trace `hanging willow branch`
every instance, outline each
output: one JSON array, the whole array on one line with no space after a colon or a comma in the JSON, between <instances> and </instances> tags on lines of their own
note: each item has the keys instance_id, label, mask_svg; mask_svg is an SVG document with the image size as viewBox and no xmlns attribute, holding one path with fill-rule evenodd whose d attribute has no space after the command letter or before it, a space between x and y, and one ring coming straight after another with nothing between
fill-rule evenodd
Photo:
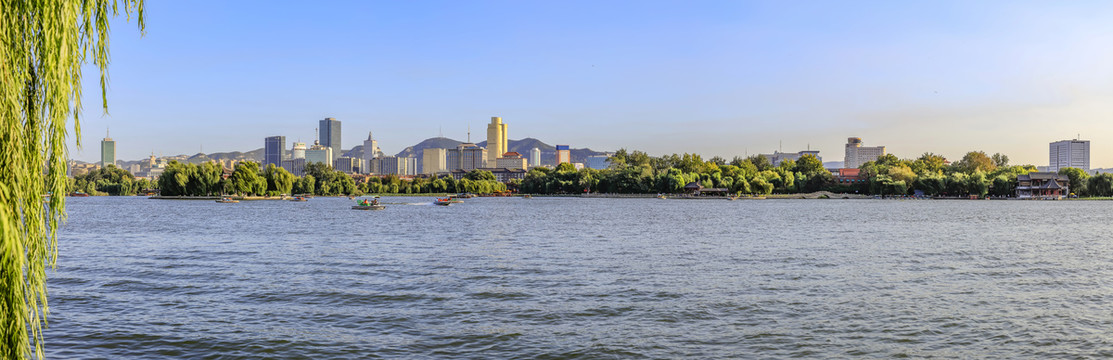
<instances>
[{"instance_id":1,"label":"hanging willow branch","mask_svg":"<svg viewBox=\"0 0 1113 360\"><path fill-rule=\"evenodd\" d=\"M67 121L72 118L75 134L80 145L81 70L89 55L100 71L102 105L107 112L106 86L107 80L109 18L118 15L118 2L127 18L136 13L140 32L144 29L143 0L0 0L0 141L0 280L0 356L4 359L43 358L42 330L47 312L46 266L54 267L56 259L56 229L64 216L67 158L66 147ZM53 194L47 204L43 202L43 194Z\"/></svg>"}]
</instances>

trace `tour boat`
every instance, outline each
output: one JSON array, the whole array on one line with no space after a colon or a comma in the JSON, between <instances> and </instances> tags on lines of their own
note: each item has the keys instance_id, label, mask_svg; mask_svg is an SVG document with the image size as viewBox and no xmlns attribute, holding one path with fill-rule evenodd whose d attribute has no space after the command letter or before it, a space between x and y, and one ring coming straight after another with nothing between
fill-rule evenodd
<instances>
[{"instance_id":1,"label":"tour boat","mask_svg":"<svg viewBox=\"0 0 1113 360\"><path fill-rule=\"evenodd\" d=\"M229 197L223 197L219 200L216 200L217 203L238 203L239 201L240 200L236 200Z\"/></svg>"},{"instance_id":2,"label":"tour boat","mask_svg":"<svg viewBox=\"0 0 1113 360\"><path fill-rule=\"evenodd\" d=\"M455 203L462 203L463 201L449 197L447 198L437 198L434 202L435 205L446 206L448 206Z\"/></svg>"},{"instance_id":3,"label":"tour boat","mask_svg":"<svg viewBox=\"0 0 1113 360\"><path fill-rule=\"evenodd\" d=\"M352 210L381 210L385 209L385 206L379 204L378 199L376 199L369 201L365 199L360 201L356 205L352 206Z\"/></svg>"}]
</instances>

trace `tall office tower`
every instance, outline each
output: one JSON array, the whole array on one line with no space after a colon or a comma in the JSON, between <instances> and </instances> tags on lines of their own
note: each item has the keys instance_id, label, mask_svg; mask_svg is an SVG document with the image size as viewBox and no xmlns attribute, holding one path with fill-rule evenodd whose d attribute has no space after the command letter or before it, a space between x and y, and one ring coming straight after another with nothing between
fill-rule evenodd
<instances>
[{"instance_id":1,"label":"tall office tower","mask_svg":"<svg viewBox=\"0 0 1113 360\"><path fill-rule=\"evenodd\" d=\"M1049 158L1049 171L1057 172L1059 169L1069 167L1078 168L1087 171L1090 169L1090 140L1082 140L1074 139L1072 140L1064 140L1050 143Z\"/></svg>"},{"instance_id":2,"label":"tall office tower","mask_svg":"<svg viewBox=\"0 0 1113 360\"><path fill-rule=\"evenodd\" d=\"M541 150L536 147L530 150L529 165L531 167L541 166Z\"/></svg>"},{"instance_id":3,"label":"tall office tower","mask_svg":"<svg viewBox=\"0 0 1113 360\"><path fill-rule=\"evenodd\" d=\"M503 123L500 117L492 117L491 122L488 126L487 133L487 163L486 167L492 168L497 167L496 160L508 151L507 124Z\"/></svg>"},{"instance_id":4,"label":"tall office tower","mask_svg":"<svg viewBox=\"0 0 1113 360\"><path fill-rule=\"evenodd\" d=\"M428 148L423 150L422 155L422 174L432 175L448 171L446 161L446 149L438 148Z\"/></svg>"},{"instance_id":5,"label":"tall office tower","mask_svg":"<svg viewBox=\"0 0 1113 360\"><path fill-rule=\"evenodd\" d=\"M106 167L109 165L116 165L116 145L114 140L110 138L108 133L106 129L106 137L102 140L101 145L101 163L102 167Z\"/></svg>"},{"instance_id":6,"label":"tall office tower","mask_svg":"<svg viewBox=\"0 0 1113 360\"><path fill-rule=\"evenodd\" d=\"M368 138L363 143L363 151L362 162L367 165L364 169L364 173L370 173L373 159L383 156L381 150L377 144L377 140L374 140L371 132L368 132Z\"/></svg>"},{"instance_id":7,"label":"tall office tower","mask_svg":"<svg viewBox=\"0 0 1113 360\"><path fill-rule=\"evenodd\" d=\"M867 147L862 146L862 139L857 137L849 137L846 145L845 152L844 163L843 168L857 168L866 162L873 161L886 154L885 146Z\"/></svg>"},{"instance_id":8,"label":"tall office tower","mask_svg":"<svg viewBox=\"0 0 1113 360\"><path fill-rule=\"evenodd\" d=\"M570 150L569 145L556 145L556 165L563 163L571 163Z\"/></svg>"},{"instance_id":9,"label":"tall office tower","mask_svg":"<svg viewBox=\"0 0 1113 360\"><path fill-rule=\"evenodd\" d=\"M341 122L333 118L326 118L319 121L319 137L320 145L331 148L332 150L332 157L329 162L330 164L342 155L341 142Z\"/></svg>"},{"instance_id":10,"label":"tall office tower","mask_svg":"<svg viewBox=\"0 0 1113 360\"><path fill-rule=\"evenodd\" d=\"M292 153L291 159L304 159L307 148L306 144L303 142L293 142Z\"/></svg>"},{"instance_id":11,"label":"tall office tower","mask_svg":"<svg viewBox=\"0 0 1113 360\"><path fill-rule=\"evenodd\" d=\"M281 162L284 158L285 144L285 136L273 136L265 138L264 157L262 167L264 170L268 164L273 164L277 167L281 167Z\"/></svg>"}]
</instances>

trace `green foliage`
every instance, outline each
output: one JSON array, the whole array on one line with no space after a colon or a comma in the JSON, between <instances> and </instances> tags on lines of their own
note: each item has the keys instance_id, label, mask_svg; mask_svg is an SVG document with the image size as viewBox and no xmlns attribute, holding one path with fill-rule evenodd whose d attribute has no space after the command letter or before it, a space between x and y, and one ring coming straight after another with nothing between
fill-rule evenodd
<instances>
[{"instance_id":1,"label":"green foliage","mask_svg":"<svg viewBox=\"0 0 1113 360\"><path fill-rule=\"evenodd\" d=\"M997 166L993 159L982 151L974 151L966 153L963 159L951 165L957 171L969 174L976 172L992 172L996 170Z\"/></svg>"},{"instance_id":2,"label":"green foliage","mask_svg":"<svg viewBox=\"0 0 1113 360\"><path fill-rule=\"evenodd\" d=\"M107 108L108 24L121 7L126 15L137 14L140 30L144 27L143 2L139 0L110 1L106 0L53 0L49 1L0 1L0 99L0 149L0 248L0 333L0 357L6 359L43 358L42 327L47 309L46 268L54 266L56 259L56 233L64 214L65 197L60 195L67 192L67 120L73 120L75 134L81 134L79 116L82 99L82 71L89 58L99 71L103 109ZM86 187L111 186L112 180L86 182ZM120 179L114 191L127 192L125 180ZM41 195L55 193L45 206Z\"/></svg>"},{"instance_id":3,"label":"green foliage","mask_svg":"<svg viewBox=\"0 0 1113 360\"><path fill-rule=\"evenodd\" d=\"M1103 173L1089 178L1087 183L1088 196L1106 197L1113 196L1113 174Z\"/></svg>"},{"instance_id":4,"label":"green foliage","mask_svg":"<svg viewBox=\"0 0 1113 360\"><path fill-rule=\"evenodd\" d=\"M265 194L267 187L266 179L262 178L259 173L259 167L258 163L248 161L236 163L234 171L230 177L231 183L235 193L245 195L261 195Z\"/></svg>"},{"instance_id":5,"label":"green foliage","mask_svg":"<svg viewBox=\"0 0 1113 360\"><path fill-rule=\"evenodd\" d=\"M1071 167L1066 167L1059 170L1058 174L1068 176L1070 180L1069 183L1069 188L1070 192L1079 196L1087 196L1087 183L1090 176L1084 170Z\"/></svg>"},{"instance_id":6,"label":"green foliage","mask_svg":"<svg viewBox=\"0 0 1113 360\"><path fill-rule=\"evenodd\" d=\"M465 174L464 178L474 181L478 181L483 180L494 181L498 179L490 171L475 169ZM560 165L566 165L571 166L571 164L564 163ZM558 171L561 171L561 166L558 166ZM574 167L572 167L572 171L575 171Z\"/></svg>"},{"instance_id":7,"label":"green foliage","mask_svg":"<svg viewBox=\"0 0 1113 360\"><path fill-rule=\"evenodd\" d=\"M268 164L267 168L264 171L263 176L266 180L267 184L266 194L269 196L276 196L284 194L292 194L293 185L296 180L295 176L284 169L273 164Z\"/></svg>"},{"instance_id":8,"label":"green foliage","mask_svg":"<svg viewBox=\"0 0 1113 360\"><path fill-rule=\"evenodd\" d=\"M140 188L140 184L130 172L110 164L108 166L74 177L74 187L75 191L82 191L86 193L95 195L99 194L116 195L135 195Z\"/></svg>"}]
</instances>

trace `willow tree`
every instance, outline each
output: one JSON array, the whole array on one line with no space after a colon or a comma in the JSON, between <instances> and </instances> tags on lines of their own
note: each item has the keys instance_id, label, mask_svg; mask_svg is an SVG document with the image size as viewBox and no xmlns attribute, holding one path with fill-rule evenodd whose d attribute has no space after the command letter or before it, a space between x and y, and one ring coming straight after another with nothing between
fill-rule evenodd
<instances>
[{"instance_id":1,"label":"willow tree","mask_svg":"<svg viewBox=\"0 0 1113 360\"><path fill-rule=\"evenodd\" d=\"M0 300L0 358L9 359L43 357L42 329L47 315L46 267L53 267L56 260L56 231L64 216L64 195L66 191L67 123L72 119L75 136L79 145L82 66L90 61L100 70L102 106L107 112L105 93L107 78L109 20L123 10L129 21L132 14L137 15L140 32L144 28L142 0L0 0L0 151ZM44 205L43 194L56 194Z\"/></svg>"}]
</instances>

